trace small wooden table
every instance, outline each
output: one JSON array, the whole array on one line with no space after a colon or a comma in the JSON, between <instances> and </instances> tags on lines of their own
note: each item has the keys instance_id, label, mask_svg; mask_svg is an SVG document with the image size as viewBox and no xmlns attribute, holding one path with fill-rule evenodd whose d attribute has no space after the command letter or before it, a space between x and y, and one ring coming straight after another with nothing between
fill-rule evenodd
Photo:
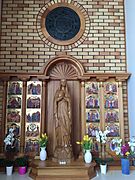
<instances>
[{"instance_id":1,"label":"small wooden table","mask_svg":"<svg viewBox=\"0 0 135 180\"><path fill-rule=\"evenodd\" d=\"M35 180L88 180L96 176L96 174L94 168L96 165L95 161L89 164L86 164L80 159L72 161L70 164L62 165L61 165L58 163L54 162L51 160L42 161L38 159L34 159L31 165L31 169L30 176L32 178Z\"/></svg>"}]
</instances>

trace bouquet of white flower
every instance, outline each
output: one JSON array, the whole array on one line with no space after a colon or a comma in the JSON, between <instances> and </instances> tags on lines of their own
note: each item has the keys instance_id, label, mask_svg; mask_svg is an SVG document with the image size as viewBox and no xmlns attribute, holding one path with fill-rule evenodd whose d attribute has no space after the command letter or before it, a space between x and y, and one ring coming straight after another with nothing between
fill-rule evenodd
<instances>
[{"instance_id":1,"label":"bouquet of white flower","mask_svg":"<svg viewBox=\"0 0 135 180\"><path fill-rule=\"evenodd\" d=\"M6 145L7 147L7 145L11 145L11 147L15 139L14 136L14 132L13 134L14 129L12 128L9 129L9 134L5 137L4 142Z\"/></svg>"},{"instance_id":2,"label":"bouquet of white flower","mask_svg":"<svg viewBox=\"0 0 135 180\"><path fill-rule=\"evenodd\" d=\"M5 145L5 149L7 152L9 148L9 152L12 147L13 149L15 139L14 130L15 129L11 128L9 130L9 135L8 133L4 140L4 142L6 146Z\"/></svg>"},{"instance_id":3,"label":"bouquet of white flower","mask_svg":"<svg viewBox=\"0 0 135 180\"><path fill-rule=\"evenodd\" d=\"M122 139L118 138L115 138L111 140L110 144L110 148L111 150L116 152L116 155L119 155L121 151L121 149Z\"/></svg>"},{"instance_id":4,"label":"bouquet of white flower","mask_svg":"<svg viewBox=\"0 0 135 180\"><path fill-rule=\"evenodd\" d=\"M101 130L97 131L96 132L96 140L101 143L104 144L106 143L107 139L107 134L111 131L106 130L102 132Z\"/></svg>"},{"instance_id":5,"label":"bouquet of white flower","mask_svg":"<svg viewBox=\"0 0 135 180\"><path fill-rule=\"evenodd\" d=\"M122 139L118 138L115 138L111 140L110 145L110 149L116 153L116 155L120 157L121 158L134 158L135 156L135 150L134 152L135 144L135 139L132 138L130 141L131 142L128 142L122 143Z\"/></svg>"},{"instance_id":6,"label":"bouquet of white flower","mask_svg":"<svg viewBox=\"0 0 135 180\"><path fill-rule=\"evenodd\" d=\"M128 143L130 147L132 152L135 152L135 137L133 137L130 139L130 143L129 141Z\"/></svg>"}]
</instances>

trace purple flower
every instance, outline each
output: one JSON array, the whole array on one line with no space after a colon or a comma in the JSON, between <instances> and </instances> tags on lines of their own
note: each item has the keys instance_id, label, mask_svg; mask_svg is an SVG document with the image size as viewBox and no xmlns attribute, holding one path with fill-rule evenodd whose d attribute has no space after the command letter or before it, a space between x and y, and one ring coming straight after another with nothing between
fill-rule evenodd
<instances>
[{"instance_id":1,"label":"purple flower","mask_svg":"<svg viewBox=\"0 0 135 180\"><path fill-rule=\"evenodd\" d=\"M124 156L126 156L126 153L130 151L130 149L129 144L124 144L126 145L122 145L121 150L121 154Z\"/></svg>"}]
</instances>

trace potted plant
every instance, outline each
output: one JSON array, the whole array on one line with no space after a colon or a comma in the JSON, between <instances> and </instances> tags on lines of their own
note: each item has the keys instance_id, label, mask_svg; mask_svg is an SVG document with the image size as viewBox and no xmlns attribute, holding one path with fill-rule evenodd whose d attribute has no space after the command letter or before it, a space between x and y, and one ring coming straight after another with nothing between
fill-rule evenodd
<instances>
[{"instance_id":1,"label":"potted plant","mask_svg":"<svg viewBox=\"0 0 135 180\"><path fill-rule=\"evenodd\" d=\"M83 150L85 163L91 163L92 159L92 156L90 151L92 150L93 142L91 138L87 135L84 135L83 140L81 142L77 141L76 143L81 145Z\"/></svg>"},{"instance_id":2,"label":"potted plant","mask_svg":"<svg viewBox=\"0 0 135 180\"><path fill-rule=\"evenodd\" d=\"M14 161L9 159L5 159L4 162L6 168L6 172L7 176L8 176L12 175L13 169Z\"/></svg>"},{"instance_id":3,"label":"potted plant","mask_svg":"<svg viewBox=\"0 0 135 180\"><path fill-rule=\"evenodd\" d=\"M94 159L96 163L100 165L101 172L102 174L106 174L106 172L107 164L113 162L113 158L106 158L104 159L99 157L95 157Z\"/></svg>"},{"instance_id":4,"label":"potted plant","mask_svg":"<svg viewBox=\"0 0 135 180\"><path fill-rule=\"evenodd\" d=\"M28 164L28 157L27 156L24 156L16 158L15 163L16 161L16 165L18 166L18 171L20 175L24 175L26 173Z\"/></svg>"},{"instance_id":5,"label":"potted plant","mask_svg":"<svg viewBox=\"0 0 135 180\"><path fill-rule=\"evenodd\" d=\"M108 139L108 137L107 136L110 131L108 131L107 129L104 131L100 131L102 130L96 131L96 141L100 143L101 151L100 157L94 160L99 164L100 164L100 169L102 174L106 174L107 168L107 163L112 160L105 157L105 143L107 143Z\"/></svg>"}]
</instances>

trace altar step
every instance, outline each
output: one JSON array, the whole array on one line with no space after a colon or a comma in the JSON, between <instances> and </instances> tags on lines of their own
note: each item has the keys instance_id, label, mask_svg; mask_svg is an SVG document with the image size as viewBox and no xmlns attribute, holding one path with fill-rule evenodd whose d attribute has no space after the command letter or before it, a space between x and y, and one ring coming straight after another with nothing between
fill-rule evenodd
<instances>
[{"instance_id":1,"label":"altar step","mask_svg":"<svg viewBox=\"0 0 135 180\"><path fill-rule=\"evenodd\" d=\"M94 170L96 163L93 162L89 164L86 164L81 160L72 161L70 164L62 165L59 164L51 161L52 160L41 161L38 159L36 159L32 162L31 167L30 177L34 179L35 180L87 180L91 179L96 176L96 174Z\"/></svg>"}]
</instances>

